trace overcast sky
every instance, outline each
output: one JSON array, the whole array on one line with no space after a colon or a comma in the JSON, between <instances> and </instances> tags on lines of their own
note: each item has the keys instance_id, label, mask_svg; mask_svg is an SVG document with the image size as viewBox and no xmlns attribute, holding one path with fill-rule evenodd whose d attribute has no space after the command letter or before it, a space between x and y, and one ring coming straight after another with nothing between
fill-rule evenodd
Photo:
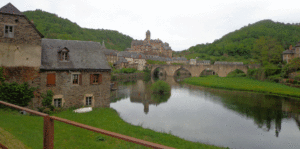
<instances>
[{"instance_id":1,"label":"overcast sky","mask_svg":"<svg viewBox=\"0 0 300 149\"><path fill-rule=\"evenodd\" d=\"M48 12L57 14L59 17L66 18L76 23L80 26L85 28L118 30L117 31L130 36L135 39L145 39L145 34L148 29L151 33L151 39L160 39L164 42L168 42L171 47L174 51L178 51L186 49L197 44L206 43L210 43L217 39L219 39L226 34L247 25L261 20L268 19L275 21L287 23L296 23L300 22L300 0L207 0L203 1L199 0L151 0L147 1L139 0L108 0L104 1L100 0L13 0L0 0L0 8L10 2L21 11L40 9Z\"/></svg>"}]
</instances>

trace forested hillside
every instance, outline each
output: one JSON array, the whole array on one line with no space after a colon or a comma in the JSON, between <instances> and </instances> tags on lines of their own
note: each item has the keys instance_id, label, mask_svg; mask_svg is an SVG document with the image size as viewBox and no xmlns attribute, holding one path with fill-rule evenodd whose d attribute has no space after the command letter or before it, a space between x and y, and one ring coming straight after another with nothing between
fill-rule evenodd
<instances>
[{"instance_id":1,"label":"forested hillside","mask_svg":"<svg viewBox=\"0 0 300 149\"><path fill-rule=\"evenodd\" d=\"M129 36L122 34L117 31L101 29L92 29L82 28L77 24L70 21L71 20L61 18L54 14L39 10L34 11L29 11L23 12L28 18L29 20L33 20L36 27L46 38L56 39L73 40L94 41L102 43L103 39L107 48L122 51L127 48L131 46L131 42L133 39ZM101 26L98 27L101 28Z\"/></svg>"},{"instance_id":2,"label":"forested hillside","mask_svg":"<svg viewBox=\"0 0 300 149\"><path fill-rule=\"evenodd\" d=\"M197 57L200 59L209 59L213 61L217 60L230 61L243 61L247 63L271 63L276 64L281 62L281 53L291 45L295 46L295 45L300 39L300 26L293 24L286 24L278 22L274 22L271 20L263 20L252 24L251 24L233 32L229 33L218 40L216 40L212 43L203 44L199 44L177 54L182 56L185 55L188 59Z\"/></svg>"}]
</instances>

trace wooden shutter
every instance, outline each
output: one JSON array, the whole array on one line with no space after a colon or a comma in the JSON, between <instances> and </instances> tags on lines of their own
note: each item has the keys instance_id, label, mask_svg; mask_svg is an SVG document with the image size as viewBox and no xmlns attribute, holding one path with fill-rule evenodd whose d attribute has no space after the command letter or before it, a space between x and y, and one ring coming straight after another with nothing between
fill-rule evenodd
<instances>
[{"instance_id":1,"label":"wooden shutter","mask_svg":"<svg viewBox=\"0 0 300 149\"><path fill-rule=\"evenodd\" d=\"M82 74L79 74L79 85L82 85Z\"/></svg>"},{"instance_id":2,"label":"wooden shutter","mask_svg":"<svg viewBox=\"0 0 300 149\"><path fill-rule=\"evenodd\" d=\"M48 73L47 76L47 86L55 86L56 78L56 74L54 73Z\"/></svg>"},{"instance_id":3,"label":"wooden shutter","mask_svg":"<svg viewBox=\"0 0 300 149\"><path fill-rule=\"evenodd\" d=\"M102 82L102 74L99 74L98 83L101 84Z\"/></svg>"},{"instance_id":4,"label":"wooden shutter","mask_svg":"<svg viewBox=\"0 0 300 149\"><path fill-rule=\"evenodd\" d=\"M93 84L93 78L94 78L93 74L90 74L90 84Z\"/></svg>"}]
</instances>

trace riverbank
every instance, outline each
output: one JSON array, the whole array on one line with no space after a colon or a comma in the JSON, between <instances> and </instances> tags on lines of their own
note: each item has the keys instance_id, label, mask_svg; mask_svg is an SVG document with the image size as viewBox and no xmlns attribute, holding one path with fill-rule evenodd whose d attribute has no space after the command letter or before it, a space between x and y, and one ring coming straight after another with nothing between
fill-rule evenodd
<instances>
[{"instance_id":1,"label":"riverbank","mask_svg":"<svg viewBox=\"0 0 300 149\"><path fill-rule=\"evenodd\" d=\"M247 91L257 92L262 93L278 95L283 96L288 96L300 98L300 89L291 87L281 84L269 82L265 82L247 78L243 77L225 77L209 76L207 77L196 77L188 78L184 79L184 82L188 84L199 86L209 87L216 88L232 90Z\"/></svg>"},{"instance_id":2,"label":"riverbank","mask_svg":"<svg viewBox=\"0 0 300 149\"><path fill-rule=\"evenodd\" d=\"M145 129L140 126L134 126L129 124L122 120L114 109L110 108L95 108L92 112L77 114L79 113L73 113L70 109L57 114L54 114L54 116L60 117L99 128L129 136L164 145L177 148L221 148L215 146L209 145L188 141L172 135L170 133L160 132L156 132L149 129ZM97 133L96 133L59 122L55 121L54 147L57 148L147 148L142 146L121 140ZM4 119L7 121L0 121L0 127L7 131L13 135L27 146L33 148L42 148L43 142L43 117L22 115L15 111L11 111L7 112L0 108L0 119Z\"/></svg>"}]
</instances>

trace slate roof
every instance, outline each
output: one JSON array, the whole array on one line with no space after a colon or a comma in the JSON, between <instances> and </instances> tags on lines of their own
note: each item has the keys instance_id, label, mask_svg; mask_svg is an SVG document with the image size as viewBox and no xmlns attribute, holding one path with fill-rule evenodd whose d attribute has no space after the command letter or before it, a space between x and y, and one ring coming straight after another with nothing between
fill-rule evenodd
<instances>
[{"instance_id":1,"label":"slate roof","mask_svg":"<svg viewBox=\"0 0 300 149\"><path fill-rule=\"evenodd\" d=\"M41 65L40 69L43 70L111 70L111 68L108 64L107 60L105 56L100 49L101 49L101 44L97 42L85 41L68 40L50 39L42 39L42 54ZM63 48L67 48L69 51L68 56L69 54L69 60L66 62L60 61L58 57L58 51L62 49Z\"/></svg>"},{"instance_id":2,"label":"slate roof","mask_svg":"<svg viewBox=\"0 0 300 149\"><path fill-rule=\"evenodd\" d=\"M1 8L0 9L0 13L5 14L16 15L23 16L29 23L37 32L40 36L42 38L44 37L36 28L34 24L22 13L13 5L10 3L8 3L8 4L4 6Z\"/></svg>"},{"instance_id":3,"label":"slate roof","mask_svg":"<svg viewBox=\"0 0 300 149\"><path fill-rule=\"evenodd\" d=\"M287 50L283 51L283 54L294 54L296 52L293 50Z\"/></svg>"},{"instance_id":4,"label":"slate roof","mask_svg":"<svg viewBox=\"0 0 300 149\"><path fill-rule=\"evenodd\" d=\"M106 55L118 56L117 55L118 52L116 50L108 49L102 49L102 52Z\"/></svg>"},{"instance_id":5,"label":"slate roof","mask_svg":"<svg viewBox=\"0 0 300 149\"><path fill-rule=\"evenodd\" d=\"M8 4L4 6L1 8L0 9L0 13L12 14L16 15L20 15L25 16L24 14L20 12L17 8L10 3L8 3Z\"/></svg>"},{"instance_id":6,"label":"slate roof","mask_svg":"<svg viewBox=\"0 0 300 149\"><path fill-rule=\"evenodd\" d=\"M124 57L119 57L117 62L114 63L116 64L125 63L129 63L128 62Z\"/></svg>"},{"instance_id":7,"label":"slate roof","mask_svg":"<svg viewBox=\"0 0 300 149\"><path fill-rule=\"evenodd\" d=\"M131 56L131 58L138 59L140 59L139 57L141 56L141 59L147 59L146 58L146 56L144 54L140 53L133 53Z\"/></svg>"},{"instance_id":8,"label":"slate roof","mask_svg":"<svg viewBox=\"0 0 300 149\"><path fill-rule=\"evenodd\" d=\"M132 54L131 52L123 51L122 51L118 53L118 57L125 57L130 58Z\"/></svg>"}]
</instances>

